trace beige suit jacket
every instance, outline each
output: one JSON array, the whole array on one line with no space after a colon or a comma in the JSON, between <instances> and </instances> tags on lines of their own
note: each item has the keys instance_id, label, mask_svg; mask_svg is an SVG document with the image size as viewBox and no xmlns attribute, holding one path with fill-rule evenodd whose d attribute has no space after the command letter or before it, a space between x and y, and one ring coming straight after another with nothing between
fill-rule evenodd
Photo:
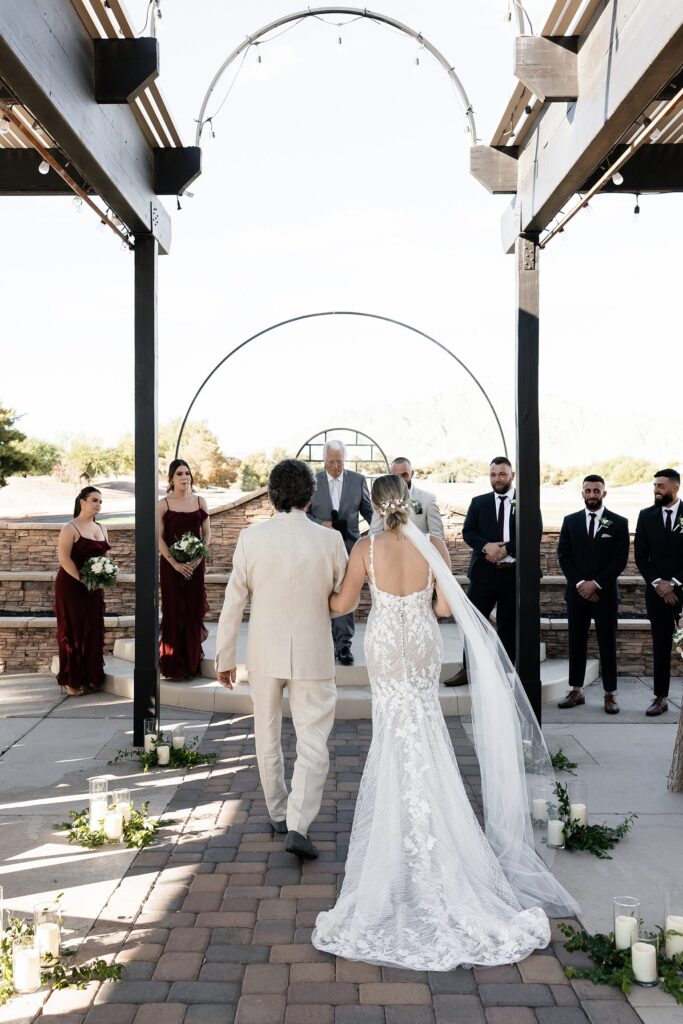
<instances>
[{"instance_id":1,"label":"beige suit jacket","mask_svg":"<svg viewBox=\"0 0 683 1024\"><path fill-rule=\"evenodd\" d=\"M331 593L339 590L346 570L347 555L340 533L310 521L304 512L295 509L248 528L240 533L233 558L233 565L218 626L216 649L216 671L225 671L236 666L237 637L245 606L250 601L246 663L247 671L281 679L326 679L336 675L328 600Z\"/></svg>"}]
</instances>

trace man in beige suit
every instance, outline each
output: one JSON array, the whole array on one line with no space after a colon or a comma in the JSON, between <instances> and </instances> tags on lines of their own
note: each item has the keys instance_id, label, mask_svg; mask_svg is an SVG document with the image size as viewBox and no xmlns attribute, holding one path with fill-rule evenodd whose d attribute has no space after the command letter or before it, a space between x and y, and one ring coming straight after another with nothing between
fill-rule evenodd
<instances>
[{"instance_id":1,"label":"man in beige suit","mask_svg":"<svg viewBox=\"0 0 683 1024\"><path fill-rule=\"evenodd\" d=\"M328 600L331 593L339 590L346 570L347 554L340 534L312 522L306 515L316 484L308 464L288 458L273 468L269 480L269 497L277 512L273 518L243 530L239 535L218 627L216 650L217 679L229 689L235 684L237 637L245 606L250 601L246 664L254 710L255 745L260 777L274 832L287 833L285 849L305 859L319 856L306 834L318 812L329 765L327 742L333 723L336 700L335 665ZM297 753L289 796L286 789L281 741L282 702L286 685L297 739Z\"/></svg>"}]
</instances>

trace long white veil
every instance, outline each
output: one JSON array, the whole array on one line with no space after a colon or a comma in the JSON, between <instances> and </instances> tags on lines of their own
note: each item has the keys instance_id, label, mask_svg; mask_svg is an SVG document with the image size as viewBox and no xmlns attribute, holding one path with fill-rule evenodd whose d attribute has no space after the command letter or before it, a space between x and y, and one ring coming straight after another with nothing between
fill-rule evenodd
<instances>
[{"instance_id":1,"label":"long white veil","mask_svg":"<svg viewBox=\"0 0 683 1024\"><path fill-rule=\"evenodd\" d=\"M548 869L552 853L547 848L536 850L530 812L530 787L535 784L554 788L555 776L542 733L519 678L494 629L470 602L437 550L411 521L400 529L428 562L457 623L463 631L470 685L473 741L480 768L486 836L512 889L523 908L541 907L551 916L575 914L579 906Z\"/></svg>"}]
</instances>

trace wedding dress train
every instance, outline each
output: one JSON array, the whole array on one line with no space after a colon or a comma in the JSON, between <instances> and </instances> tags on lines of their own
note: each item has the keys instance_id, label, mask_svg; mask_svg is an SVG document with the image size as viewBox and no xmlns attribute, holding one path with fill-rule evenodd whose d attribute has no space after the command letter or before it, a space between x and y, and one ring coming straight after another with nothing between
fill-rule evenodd
<instances>
[{"instance_id":1,"label":"wedding dress train","mask_svg":"<svg viewBox=\"0 0 683 1024\"><path fill-rule=\"evenodd\" d=\"M478 823L468 800L439 703L438 684L442 660L441 635L431 607L434 581L431 567L426 588L403 597L378 589L374 573L374 541L370 538L370 583L372 606L366 629L365 646L373 703L373 736L358 795L344 882L336 906L318 916L312 938L315 947L345 958L422 970L448 970L460 965L495 965L516 962L550 941L549 923L544 908L566 913L577 909L570 896L556 883L533 848L525 794L526 820L518 825L501 807L520 796L514 787L500 800L509 783L494 779L499 761L481 767L485 803L501 812L492 831L499 848L495 851ZM514 726L517 749L509 772L514 776L523 760L522 731ZM409 525L402 529L427 557L428 549L417 543ZM511 708L519 699L506 679ZM471 636L468 648L476 656L478 639ZM506 729L501 725L501 741L506 752ZM441 578L438 562L429 557L430 564Z\"/></svg>"}]
</instances>

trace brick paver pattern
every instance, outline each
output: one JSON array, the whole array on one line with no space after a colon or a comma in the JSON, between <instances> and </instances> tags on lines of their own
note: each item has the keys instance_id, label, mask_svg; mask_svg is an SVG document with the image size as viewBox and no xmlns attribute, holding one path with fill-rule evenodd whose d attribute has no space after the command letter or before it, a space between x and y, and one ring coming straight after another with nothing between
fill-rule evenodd
<instances>
[{"instance_id":1,"label":"brick paver pattern","mask_svg":"<svg viewBox=\"0 0 683 1024\"><path fill-rule=\"evenodd\" d=\"M369 721L337 721L330 739L331 766L321 810L310 835L321 851L319 860L302 864L284 851L284 836L272 836L256 767L252 720L249 716L215 716L201 746L218 754L215 767L189 772L166 813L175 823L163 830L153 848L140 852L78 952L79 963L96 955L124 964L123 981L90 984L85 990L53 992L42 1009L50 1024L255 1024L596 1024L637 1024L639 1018L618 990L567 980L561 966L583 961L565 951L555 926L552 946L513 966L444 972L416 972L341 960L315 950L309 941L317 913L332 906L342 881L356 796L372 730ZM447 721L470 800L481 821L480 778L475 756L459 718ZM282 742L290 772L296 741L291 723L284 721Z\"/></svg>"}]
</instances>

